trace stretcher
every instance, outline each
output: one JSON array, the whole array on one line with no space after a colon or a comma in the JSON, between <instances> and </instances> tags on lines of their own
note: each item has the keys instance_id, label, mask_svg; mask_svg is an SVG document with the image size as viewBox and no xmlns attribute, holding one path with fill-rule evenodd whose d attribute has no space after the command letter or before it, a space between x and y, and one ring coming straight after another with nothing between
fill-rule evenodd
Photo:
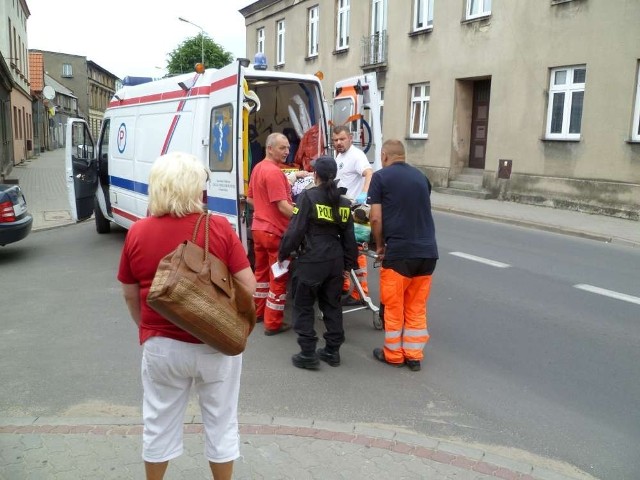
<instances>
[{"instance_id":1,"label":"stretcher","mask_svg":"<svg viewBox=\"0 0 640 480\"><path fill-rule=\"evenodd\" d=\"M350 279L350 291L344 295L350 295L355 288L360 296L362 304L343 308L343 314L351 313L362 310L370 310L372 314L372 322L375 329L382 330L384 325L380 313L380 308L373 304L371 297L365 294L356 273L354 269L351 269L349 273ZM374 259L374 269L376 266L376 261L378 260L378 256L373 250L369 250L367 243L358 243L362 248L359 252L369 257Z\"/></svg>"}]
</instances>

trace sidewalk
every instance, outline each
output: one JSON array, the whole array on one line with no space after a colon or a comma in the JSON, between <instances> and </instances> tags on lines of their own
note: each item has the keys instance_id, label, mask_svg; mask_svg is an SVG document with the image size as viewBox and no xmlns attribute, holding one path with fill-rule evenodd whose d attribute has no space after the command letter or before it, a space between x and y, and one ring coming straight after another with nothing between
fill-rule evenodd
<instances>
[{"instance_id":1,"label":"sidewalk","mask_svg":"<svg viewBox=\"0 0 640 480\"><path fill-rule=\"evenodd\" d=\"M290 479L294 480L371 479L487 480L491 479L534 480L585 480L593 478L570 466L557 464L542 466L421 435L374 426L264 417L240 417L241 456L234 464L234 479ZM134 480L143 478L143 463L140 456L142 427L138 419L122 418L83 419L61 418L0 418L0 479L53 479L57 480L102 479ZM165 478L190 480L197 478L210 478L207 462L203 454L202 426L196 416L186 420L183 455L171 462Z\"/></svg>"},{"instance_id":2,"label":"sidewalk","mask_svg":"<svg viewBox=\"0 0 640 480\"><path fill-rule=\"evenodd\" d=\"M600 241L640 247L640 222L604 216L496 200L482 200L433 192L431 197L434 210L464 215L582 237ZM27 199L28 208L34 218L32 230L36 231L72 223L65 184L64 149L60 149L50 152L46 152L22 165L14 167L11 177L18 179Z\"/></svg>"},{"instance_id":3,"label":"sidewalk","mask_svg":"<svg viewBox=\"0 0 640 480\"><path fill-rule=\"evenodd\" d=\"M355 479L422 478L438 480L521 479L560 480L593 478L571 466L510 449L490 451L467 444L459 444L399 429L393 426L330 423L322 420L264 417L240 417L241 457L236 463L234 479ZM94 418L0 418L0 479L138 479L143 477L139 418L106 417ZM433 192L432 199L435 210L531 227L604 241L640 247L640 222L493 200L478 200ZM27 199L28 207L34 218L33 228L36 232L72 223L67 200L64 166L64 150L46 153L13 169L11 177L18 179ZM203 454L202 427L198 417L189 417L185 427L185 453L170 465L166 479L211 478Z\"/></svg>"}]
</instances>

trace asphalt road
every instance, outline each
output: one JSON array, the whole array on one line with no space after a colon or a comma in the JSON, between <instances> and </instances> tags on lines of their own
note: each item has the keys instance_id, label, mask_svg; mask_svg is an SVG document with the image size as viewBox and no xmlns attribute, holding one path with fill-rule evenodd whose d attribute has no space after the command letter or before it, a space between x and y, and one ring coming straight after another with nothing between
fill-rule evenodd
<instances>
[{"instance_id":1,"label":"asphalt road","mask_svg":"<svg viewBox=\"0 0 640 480\"><path fill-rule=\"evenodd\" d=\"M369 311L346 314L347 342L342 350L343 366L312 372L292 368L289 357L298 350L294 333L265 338L258 328L252 336L244 360L240 413L394 425L441 437L513 449L571 463L599 478L634 479L639 469L640 419L637 409L640 396L640 305L628 300L640 297L640 253L633 249L445 214L436 214L440 255L429 306L431 341L422 373L388 367L372 360L371 349L382 344L382 332L373 329ZM0 268L4 285L0 290L0 362L0 416L138 416L141 396L137 331L128 316L115 276L125 231L115 228L110 235L96 235L92 222L32 233L27 239L0 250ZM605 296L573 286L588 285L631 296ZM377 273L370 268L372 296L377 299Z\"/></svg>"}]
</instances>

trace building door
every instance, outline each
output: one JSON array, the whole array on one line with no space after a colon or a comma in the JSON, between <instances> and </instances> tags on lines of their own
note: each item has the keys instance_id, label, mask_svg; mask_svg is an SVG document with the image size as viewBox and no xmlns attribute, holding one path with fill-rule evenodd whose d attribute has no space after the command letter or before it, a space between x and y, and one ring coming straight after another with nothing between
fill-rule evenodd
<instances>
[{"instance_id":1,"label":"building door","mask_svg":"<svg viewBox=\"0 0 640 480\"><path fill-rule=\"evenodd\" d=\"M491 80L474 81L470 145L469 162L469 168L485 169L486 146L487 142L489 111Z\"/></svg>"}]
</instances>

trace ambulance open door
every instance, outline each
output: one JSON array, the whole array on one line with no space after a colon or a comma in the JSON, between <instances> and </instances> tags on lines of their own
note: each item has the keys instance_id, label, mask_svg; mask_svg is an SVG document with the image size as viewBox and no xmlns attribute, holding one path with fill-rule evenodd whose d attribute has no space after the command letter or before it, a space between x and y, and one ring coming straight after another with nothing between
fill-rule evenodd
<instances>
[{"instance_id":1,"label":"ambulance open door","mask_svg":"<svg viewBox=\"0 0 640 480\"><path fill-rule=\"evenodd\" d=\"M74 221L80 221L91 217L94 211L94 198L98 183L98 166L96 156L96 149L87 124L84 120L77 118L71 118L67 120L66 131L65 162L66 183L71 216Z\"/></svg>"},{"instance_id":2,"label":"ambulance open door","mask_svg":"<svg viewBox=\"0 0 640 480\"><path fill-rule=\"evenodd\" d=\"M381 168L380 152L382 144L381 121L381 103L380 94L377 87L377 80L375 72L338 81L335 85L333 93L332 126L348 125L353 136L353 144L364 151L373 167L374 171Z\"/></svg>"},{"instance_id":3,"label":"ambulance open door","mask_svg":"<svg viewBox=\"0 0 640 480\"><path fill-rule=\"evenodd\" d=\"M245 246L247 246L246 224L243 220L244 200L248 186L248 160L246 156L248 140L247 123L248 114L245 107L245 93L243 73L244 68L237 61L215 72L216 80L212 82L209 95L209 138L208 159L211 176L208 185L207 203L210 211L227 218Z\"/></svg>"}]
</instances>

